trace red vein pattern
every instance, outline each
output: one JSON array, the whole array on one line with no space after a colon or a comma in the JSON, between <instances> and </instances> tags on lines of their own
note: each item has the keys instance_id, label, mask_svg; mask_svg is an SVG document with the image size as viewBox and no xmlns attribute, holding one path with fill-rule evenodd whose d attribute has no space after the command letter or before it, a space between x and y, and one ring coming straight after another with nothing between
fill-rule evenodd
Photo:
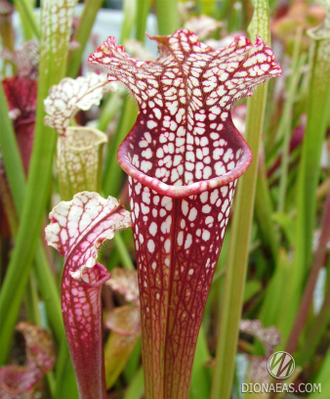
<instances>
[{"instance_id":1,"label":"red vein pattern","mask_svg":"<svg viewBox=\"0 0 330 399\"><path fill-rule=\"evenodd\" d=\"M129 213L119 202L110 196L106 201L96 193L83 192L74 196L73 201L63 201L56 206L49 215L52 223L46 227L46 237L47 243L55 248L65 259L61 285L61 298L63 317L70 352L76 375L80 397L82 399L106 398L106 392L104 374L103 347L103 325L100 293L102 284L111 277L105 267L96 262L98 250L104 241L112 238L117 230L130 227L130 218Z\"/></svg>"},{"instance_id":2,"label":"red vein pattern","mask_svg":"<svg viewBox=\"0 0 330 399\"><path fill-rule=\"evenodd\" d=\"M135 60L126 54L122 46L115 46L115 39L111 36L89 57L89 61L107 70L109 81L118 80L126 85L138 103L140 111L136 123L118 150L118 162L129 175L130 203L137 260L141 307L141 315L146 398L188 398L194 351L203 312L228 221L236 179L245 172L252 160L251 150L232 123L230 112L233 102L242 97L251 95L253 87L281 73L279 65L275 63L272 51L258 36L254 46L244 37L236 37L231 45L218 51L199 42L197 36L187 30L178 30L172 36L151 38L158 42L160 55L155 61L145 62Z\"/></svg>"}]
</instances>

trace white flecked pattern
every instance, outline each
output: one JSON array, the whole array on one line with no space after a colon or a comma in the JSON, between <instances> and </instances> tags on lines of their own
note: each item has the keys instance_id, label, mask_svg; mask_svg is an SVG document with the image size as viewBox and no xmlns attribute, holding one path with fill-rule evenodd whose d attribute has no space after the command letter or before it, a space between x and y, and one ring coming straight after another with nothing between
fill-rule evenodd
<instances>
[{"instance_id":1,"label":"white flecked pattern","mask_svg":"<svg viewBox=\"0 0 330 399\"><path fill-rule=\"evenodd\" d=\"M91 191L98 191L99 170L101 151L101 144L107 142L107 136L101 131L87 127L68 127L65 135L59 135L57 143L57 150L56 163L61 197L64 199L72 198L73 194L86 190Z\"/></svg>"},{"instance_id":2,"label":"white flecked pattern","mask_svg":"<svg viewBox=\"0 0 330 399\"><path fill-rule=\"evenodd\" d=\"M136 251L142 316L143 362L146 370L145 377L146 392L152 397L173 397L186 398L195 346L204 308L228 221L236 180L249 166L252 156L247 144L232 123L230 112L233 102L242 97L252 95L252 88L269 78L281 74L279 65L275 63L271 49L258 37L254 46L244 37L237 37L230 46L217 51L199 42L196 35L186 30L179 30L169 37L153 37L159 44L160 55L158 59L150 62L137 61L126 54L123 46L115 46L115 39L110 37L89 57L89 61L107 70L109 81L118 80L127 86L138 103L139 113L137 121L118 151L118 163L129 174L130 200L133 231Z\"/></svg>"},{"instance_id":3,"label":"white flecked pattern","mask_svg":"<svg viewBox=\"0 0 330 399\"><path fill-rule=\"evenodd\" d=\"M66 129L70 121L79 110L88 110L94 105L99 105L104 93L110 91L116 90L116 85L108 82L104 74L88 73L86 77L78 77L77 79L67 78L62 79L59 84L51 87L48 97L44 101L45 110L48 115L46 116L44 121L46 125L52 127L60 134L65 134Z\"/></svg>"},{"instance_id":4,"label":"white flecked pattern","mask_svg":"<svg viewBox=\"0 0 330 399\"><path fill-rule=\"evenodd\" d=\"M102 350L102 314L100 297L102 284L109 279L110 275L104 266L96 262L98 251L105 240L112 239L115 232L121 229L130 227L130 219L129 212L114 198L103 199L99 194L91 192L83 192L74 196L73 201L62 201L55 207L49 215L51 222L46 228L46 240L48 245L52 246L65 258L61 286L61 301L63 317L69 347L74 366L79 383L79 387L88 390L88 382L84 380L84 373L88 370L94 373L101 373L103 365ZM102 397L99 392L97 397Z\"/></svg>"}]
</instances>

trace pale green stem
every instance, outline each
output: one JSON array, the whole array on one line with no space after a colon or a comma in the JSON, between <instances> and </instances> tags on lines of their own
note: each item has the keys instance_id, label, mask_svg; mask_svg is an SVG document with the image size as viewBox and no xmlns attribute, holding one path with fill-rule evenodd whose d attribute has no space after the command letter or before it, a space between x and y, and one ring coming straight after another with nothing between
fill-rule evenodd
<instances>
[{"instance_id":1,"label":"pale green stem","mask_svg":"<svg viewBox=\"0 0 330 399\"><path fill-rule=\"evenodd\" d=\"M24 34L25 40L31 40L35 36L39 42L41 37L39 26L36 21L36 19L33 13L33 8L31 2L24 0L14 0L14 4L16 9L19 14L22 23Z\"/></svg>"},{"instance_id":2,"label":"pale green stem","mask_svg":"<svg viewBox=\"0 0 330 399\"><path fill-rule=\"evenodd\" d=\"M8 110L1 84L0 87L0 114L2 122L3 130L5 134L1 135L0 146L2 150L4 164L11 191L13 197L5 196L5 211L11 213L13 222L10 226L13 238L17 235L17 213L20 215L23 206L25 187L25 182L24 173L13 129L8 116ZM62 318L59 294L57 289L41 242L40 241L35 255L34 270L38 284L39 289L46 307L47 313L55 339L59 342L65 339L65 335ZM31 274L27 287L27 305L30 309L31 316L33 321L40 325L41 323L36 290ZM54 390L54 377L48 372L47 379L52 394ZM61 399L70 399L76 398L77 393L77 389L69 391L69 396L65 397L62 395ZM72 367L69 362L69 353L65 344L66 351L65 360L69 368ZM18 212L12 207L8 209L12 199ZM57 385L61 387L61 382L57 378ZM58 365L57 369L59 372L60 368ZM74 376L72 371L72 376L74 381Z\"/></svg>"},{"instance_id":3,"label":"pale green stem","mask_svg":"<svg viewBox=\"0 0 330 399\"><path fill-rule=\"evenodd\" d=\"M155 2L156 8L156 12L158 24L158 31L159 35L169 35L174 33L179 27L178 4L178 0L156 0Z\"/></svg>"},{"instance_id":4,"label":"pale green stem","mask_svg":"<svg viewBox=\"0 0 330 399\"><path fill-rule=\"evenodd\" d=\"M145 39L145 34L147 22L147 18L149 13L151 2L151 0L137 0L137 5L136 26L136 31L135 36L136 40L137 40L143 43Z\"/></svg>"},{"instance_id":5,"label":"pale green stem","mask_svg":"<svg viewBox=\"0 0 330 399\"><path fill-rule=\"evenodd\" d=\"M74 36L74 40L78 42L80 46L71 53L68 64L66 75L74 79L77 75L81 64L83 52L90 37L91 31L95 21L96 16L101 6L102 6L103 0L85 0L84 7L82 14L80 18L79 23Z\"/></svg>"},{"instance_id":6,"label":"pale green stem","mask_svg":"<svg viewBox=\"0 0 330 399\"><path fill-rule=\"evenodd\" d=\"M39 307L39 300L36 286L33 274L31 273L26 289L26 296L25 294L26 301L25 301L28 319L30 321L39 326L43 325L42 324L40 312Z\"/></svg>"},{"instance_id":7,"label":"pale green stem","mask_svg":"<svg viewBox=\"0 0 330 399\"><path fill-rule=\"evenodd\" d=\"M124 19L122 23L120 38L119 43L121 44L125 44L125 41L129 39L134 25L135 24L136 14L137 4L137 0L124 0L123 3L123 7Z\"/></svg>"},{"instance_id":8,"label":"pale green stem","mask_svg":"<svg viewBox=\"0 0 330 399\"><path fill-rule=\"evenodd\" d=\"M279 245L279 241L277 236L272 218L273 211L273 207L270 195L266 173L265 166L263 161L259 160L257 183L256 189L255 210L263 242L267 248L269 246L275 265L278 257Z\"/></svg>"},{"instance_id":9,"label":"pale green stem","mask_svg":"<svg viewBox=\"0 0 330 399\"><path fill-rule=\"evenodd\" d=\"M195 354L193 366L192 375L189 398L194 399L209 398L210 390L211 374L211 370L205 367L206 363L210 358L205 330L202 323L199 333L197 341Z\"/></svg>"},{"instance_id":10,"label":"pale green stem","mask_svg":"<svg viewBox=\"0 0 330 399\"><path fill-rule=\"evenodd\" d=\"M37 245L44 211L49 195L49 187L51 179L52 163L56 139L55 133L50 129L44 127L43 120L45 115L43 101L47 94L50 86L58 82L64 74L67 55L67 46L70 33L71 20L70 11L67 11L69 22L64 24L64 30L58 25L58 19L53 19L50 10L51 2L46 0L42 4L42 19L44 23L42 31L41 54L39 71L36 127L27 188L24 197L24 180L23 175L20 182L20 188L24 201L17 238L0 296L0 312L2 319L0 327L1 340L3 349L0 353L0 363L5 361L16 320L18 315L22 297L29 277L29 272ZM53 48L52 35L59 47ZM15 296L11 294L15 286ZM21 267L24 261L24 268ZM48 22L50 25L45 26Z\"/></svg>"},{"instance_id":11,"label":"pale green stem","mask_svg":"<svg viewBox=\"0 0 330 399\"><path fill-rule=\"evenodd\" d=\"M127 97L124 101L123 109L117 129L111 145L108 149L105 157L103 178L102 185L105 195L117 196L122 182L121 176L123 175L122 169L118 166L116 155L119 146L130 130L134 123L137 115L137 107L135 101L131 97Z\"/></svg>"},{"instance_id":12,"label":"pale green stem","mask_svg":"<svg viewBox=\"0 0 330 399\"><path fill-rule=\"evenodd\" d=\"M144 392L144 379L143 370L141 366L136 373L131 383L128 388L124 397L124 399L142 399Z\"/></svg>"},{"instance_id":13,"label":"pale green stem","mask_svg":"<svg viewBox=\"0 0 330 399\"><path fill-rule=\"evenodd\" d=\"M300 302L304 280L311 266L312 260L312 243L316 217L316 195L320 172L320 164L322 147L327 129L329 125L330 93L330 76L329 72L330 56L330 25L328 16L328 25L325 24L323 32L315 37L310 73L307 113L307 121L302 149L298 175L297 191L297 215L295 223L294 250L294 258L292 268L293 278L288 295L288 299L293 315L297 310ZM291 329L294 319L288 316L284 317L280 326L283 339L282 345L285 346L286 340Z\"/></svg>"},{"instance_id":14,"label":"pale green stem","mask_svg":"<svg viewBox=\"0 0 330 399\"><path fill-rule=\"evenodd\" d=\"M135 270L135 268L133 264L130 256L128 252L124 241L120 234L116 234L114 237L114 243L119 254L123 267L129 270Z\"/></svg>"},{"instance_id":15,"label":"pale green stem","mask_svg":"<svg viewBox=\"0 0 330 399\"><path fill-rule=\"evenodd\" d=\"M235 205L230 236L230 248L227 262L220 322L220 330L217 343L216 362L213 372L211 399L230 399L232 384L234 374L235 360L241 315L248 257L256 187L258 164L258 158L261 140L267 92L267 85L263 84L255 90L254 96L248 100L248 106L245 138L251 148L254 158L248 170L240 179L235 200ZM270 37L269 30L269 14L268 1L253 1L255 12L249 30L253 41L257 33L268 44Z\"/></svg>"},{"instance_id":16,"label":"pale green stem","mask_svg":"<svg viewBox=\"0 0 330 399\"><path fill-rule=\"evenodd\" d=\"M281 213L285 211L285 203L287 187L289 163L290 148L290 144L292 129L292 114L295 97L300 77L300 69L305 60L305 57L299 57L300 47L301 43L302 29L298 29L297 32L294 43L294 51L291 66L291 73L289 81L289 85L287 97L283 109L283 113L277 135L278 138L283 139L283 150L281 164L280 184L279 187L280 189L278 206L277 211Z\"/></svg>"},{"instance_id":17,"label":"pale green stem","mask_svg":"<svg viewBox=\"0 0 330 399\"><path fill-rule=\"evenodd\" d=\"M105 102L102 107L98 122L97 129L105 133L110 122L122 106L123 102L122 97L118 92L112 92L114 93L109 93L108 97L106 98Z\"/></svg>"}]
</instances>

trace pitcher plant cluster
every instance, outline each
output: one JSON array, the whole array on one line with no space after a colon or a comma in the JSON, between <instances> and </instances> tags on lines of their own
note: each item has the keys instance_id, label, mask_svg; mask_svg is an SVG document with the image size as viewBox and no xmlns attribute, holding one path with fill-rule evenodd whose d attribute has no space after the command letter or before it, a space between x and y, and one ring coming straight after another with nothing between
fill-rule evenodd
<instances>
[{"instance_id":1,"label":"pitcher plant cluster","mask_svg":"<svg viewBox=\"0 0 330 399\"><path fill-rule=\"evenodd\" d=\"M47 35L55 34L58 26L49 14L63 12L62 26L66 26L67 50L50 40L48 48L54 50L54 58L66 59L68 48L74 54L83 44L74 40L83 38L80 24L70 33L74 3L66 0L64 6L52 8L51 1L45 1L43 12L49 25L42 33L43 41L40 48L35 41L29 41L19 51L9 46L3 51L4 71L12 64L15 74L2 80L2 85L7 105L6 120L11 119L16 145L16 155L21 157L22 180L28 175L27 190L43 165L57 192L57 203L49 213L49 224L44 226L46 242L63 257L59 297L65 334L80 399L107 399L109 389L118 384L120 374L125 373L132 383L126 397L142 397L134 389L142 380L145 399L195 397L191 382L196 365L194 357L201 347L203 314L210 301L218 304L219 276L212 282L220 266L219 258L231 213L236 184L253 162L260 167L253 167L251 195L263 211L272 201L262 158L259 153L253 153L235 124L245 127L247 140L262 140L262 126L265 110L261 89L255 101L258 116L252 114L253 103L245 105L244 98L253 96L256 87L283 74L268 41L257 35L250 40L242 34L229 36L224 44L215 40L201 41L223 30L223 23L205 15L188 18L189 6L181 1L181 17L188 28L177 29L168 35L146 36L157 43L159 56L152 60L140 60L127 53L123 45L116 45L117 38L109 36L88 58L90 73L74 78L63 75L53 84L47 74L51 64L46 54ZM69 381L55 388L53 367L56 360L54 343L44 328L22 322L18 326L26 342L26 362L24 366L6 366L0 370L0 398L33 398L45 373L52 397L60 398ZM244 320L232 330L234 346L239 332L260 341L265 349L252 353L246 379L253 382L271 381L265 370L266 359L283 343L288 345L289 330L266 318L263 306L260 315L254 309L250 315L261 320ZM279 271L288 260L274 225L275 218L290 239L284 215L279 213L271 220L270 214L257 224L260 231L270 222L271 229L265 236L273 265L277 265L264 301L271 301L272 286L280 284ZM1 192L12 236L19 242L21 231L20 218L25 215L18 210L17 192L13 189L10 160L5 156L1 166ZM36 324L45 326L36 309L36 282L43 267L59 267L49 260L48 251L36 235L34 245L37 265L26 293L27 309ZM288 119L281 119L278 138L268 137L269 142L287 144L269 168L268 180L281 169L287 178L289 170L288 156L295 147L290 140ZM104 195L102 179L115 158L125 174L113 173L120 181L121 192L116 197ZM54 167L51 160L35 160L47 140L38 131L42 132L42 121L53 145ZM60 349L55 370L63 372L67 356L60 325L54 338ZM329 47L321 36L329 27L325 20L323 28L312 31L314 54ZM293 50L294 67L301 73L307 46L300 48L301 35ZM112 117L118 132L135 113L133 99L138 108L136 120L131 128L113 135L105 131ZM99 124L85 123L85 118L102 108ZM297 126L294 134L300 146L308 128ZM273 110L283 109L290 114L294 103L282 105L282 96ZM203 359L199 366L210 386L210 376ZM240 198L234 216L245 218ZM46 99L38 91L41 80L48 90ZM213 381L212 390L205 388L213 398L217 397L217 384ZM287 181L280 178L280 194L288 190ZM281 17L272 28L281 37ZM256 9L255 19L264 14L257 2L253 2ZM144 57L146 53L140 44L132 49ZM143 374L136 371L141 350ZM319 271L324 259L324 244L320 246L322 260L317 266ZM86 0L85 12L97 12ZM292 90L298 90L293 76L289 83ZM231 240L228 251L240 251ZM243 305L244 284L238 296ZM252 224L246 224L248 241ZM226 314L226 295L221 316ZM208 300L211 286L217 288ZM314 15L319 23L320 7ZM11 18L7 10L0 18ZM239 99L242 104L234 110L234 105ZM231 285L226 279L224 293ZM60 320L53 315L50 324ZM43 260L38 270L38 255ZM234 220L231 230L240 224ZM323 228L321 242L327 236ZM54 285L47 282L51 294ZM256 133L251 133L251 126L256 126ZM250 299L262 289L260 285ZM226 390L231 388L231 375ZM31 7L23 0L23 8ZM329 61L324 55L320 63ZM125 267L114 268L119 262ZM324 222L330 216L325 211ZM105 318L104 305L109 310ZM74 60L69 66L74 70Z\"/></svg>"}]
</instances>

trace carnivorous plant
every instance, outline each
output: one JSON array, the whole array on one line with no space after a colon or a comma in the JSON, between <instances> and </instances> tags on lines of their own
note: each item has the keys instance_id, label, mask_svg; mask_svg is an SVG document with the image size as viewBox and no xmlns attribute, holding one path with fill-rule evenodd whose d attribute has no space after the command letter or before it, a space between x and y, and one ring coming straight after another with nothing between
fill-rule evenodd
<instances>
[{"instance_id":1,"label":"carnivorous plant","mask_svg":"<svg viewBox=\"0 0 330 399\"><path fill-rule=\"evenodd\" d=\"M129 176L131 218L135 244L141 308L142 348L146 398L188 398L195 347L205 305L229 218L236 180L247 170L252 158L251 150L233 124L230 113L233 103L244 96L250 96L255 86L281 73L279 65L275 63L272 51L258 36L254 45L246 37L236 37L232 44L220 50L215 50L199 41L197 36L188 30L178 30L173 35L151 37L158 42L160 55L155 61L139 61L130 57L121 46L115 46L115 38L110 37L89 57L89 61L105 70L109 81L117 80L125 84L137 102L140 111L135 124L118 151L118 162ZM51 213L52 224L47 228L47 239L65 258L64 276L62 282L62 305L71 353L75 365L81 398L104 397L104 382L96 384L94 377L103 373L99 355L97 365L92 354L100 353L101 341L100 284L110 276L105 268L96 261L96 251L105 238L110 238L118 228L129 227L128 212L113 199L103 200L97 194L85 192L75 196L73 201L61 203ZM88 286L88 297L80 296L81 286Z\"/></svg>"}]
</instances>

